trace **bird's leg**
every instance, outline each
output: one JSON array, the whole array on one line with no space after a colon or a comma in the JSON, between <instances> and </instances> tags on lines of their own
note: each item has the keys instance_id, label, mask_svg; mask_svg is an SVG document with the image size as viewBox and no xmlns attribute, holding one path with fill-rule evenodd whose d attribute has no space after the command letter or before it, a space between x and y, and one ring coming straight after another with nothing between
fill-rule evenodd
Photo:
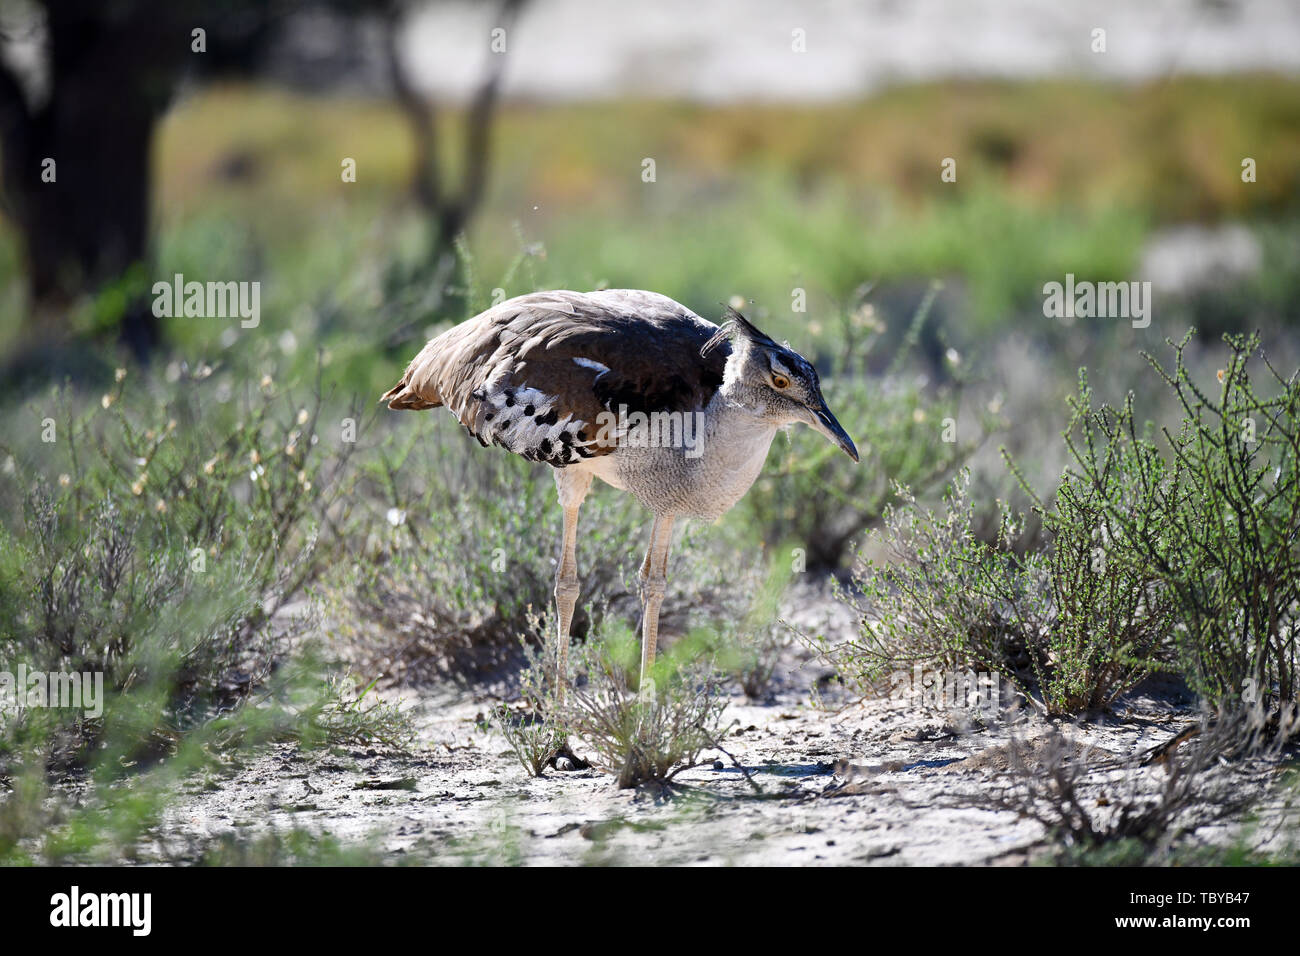
<instances>
[{"instance_id":1,"label":"bird's leg","mask_svg":"<svg viewBox=\"0 0 1300 956\"><path fill-rule=\"evenodd\" d=\"M578 513L578 506L564 507L564 521L562 551L554 589L557 611L557 641L556 664L557 694L559 701L563 701L568 671L568 650L571 624L579 591L576 562L576 536Z\"/></svg>"},{"instance_id":2,"label":"bird's leg","mask_svg":"<svg viewBox=\"0 0 1300 956\"><path fill-rule=\"evenodd\" d=\"M558 698L562 703L567 679L568 648L571 624L579 591L576 560L576 541L578 512L591 486L592 474L565 468L556 470L554 474L560 504L563 510L563 532L561 552L554 589L557 613L556 673Z\"/></svg>"},{"instance_id":3,"label":"bird's leg","mask_svg":"<svg viewBox=\"0 0 1300 956\"><path fill-rule=\"evenodd\" d=\"M641 665L637 692L644 698L654 694L653 681L650 677L650 669L654 662L656 650L659 612L666 588L666 568L673 523L673 515L656 516L652 527L650 544L640 574L641 593L644 604Z\"/></svg>"},{"instance_id":4,"label":"bird's leg","mask_svg":"<svg viewBox=\"0 0 1300 956\"><path fill-rule=\"evenodd\" d=\"M591 485L591 476L562 469L556 471L555 479L563 512L563 531L561 553L554 589L557 614L555 668L555 719L559 721L560 736L549 762L555 767L560 757L566 757L572 769L584 769L590 765L580 758L569 748L567 738L562 729L565 725L564 706L568 672L568 653L570 630L579 592L576 559L576 539L579 508Z\"/></svg>"},{"instance_id":5,"label":"bird's leg","mask_svg":"<svg viewBox=\"0 0 1300 956\"><path fill-rule=\"evenodd\" d=\"M645 600L645 589L650 573L650 550L648 549L638 573L638 598L644 606Z\"/></svg>"}]
</instances>

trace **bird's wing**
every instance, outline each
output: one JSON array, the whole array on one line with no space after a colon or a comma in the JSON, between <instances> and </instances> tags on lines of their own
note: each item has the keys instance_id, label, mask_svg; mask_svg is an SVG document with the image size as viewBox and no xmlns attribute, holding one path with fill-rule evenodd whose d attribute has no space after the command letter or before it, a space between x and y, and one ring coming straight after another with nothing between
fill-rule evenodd
<instances>
[{"instance_id":1,"label":"bird's wing","mask_svg":"<svg viewBox=\"0 0 1300 956\"><path fill-rule=\"evenodd\" d=\"M431 340L412 362L398 385L384 396L391 408L429 408L444 404L481 443L498 443L523 456L560 466L615 450L617 436L607 427L612 418L638 412L690 412L703 410L721 385L729 348L724 344L701 357L700 350L718 328L666 296L636 290L611 290L589 293L562 291L529 294L504 302Z\"/></svg>"}]
</instances>

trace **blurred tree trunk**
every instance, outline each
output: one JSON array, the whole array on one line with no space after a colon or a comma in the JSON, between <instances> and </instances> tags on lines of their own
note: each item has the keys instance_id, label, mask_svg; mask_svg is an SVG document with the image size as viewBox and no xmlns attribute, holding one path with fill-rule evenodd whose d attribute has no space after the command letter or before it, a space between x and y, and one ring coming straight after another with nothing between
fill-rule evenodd
<instances>
[{"instance_id":1,"label":"blurred tree trunk","mask_svg":"<svg viewBox=\"0 0 1300 956\"><path fill-rule=\"evenodd\" d=\"M493 52L484 44L488 65L466 111L462 149L463 158L460 188L453 192L445 189L438 144L437 114L433 104L425 101L413 87L398 47L407 0L388 0L386 21L385 46L390 80L397 103L407 118L415 141L415 158L411 192L431 223L430 261L437 265L450 249L482 202L490 162L491 126L498 100L507 52ZM502 0L493 27L503 29L506 49L514 42L513 29L526 0Z\"/></svg>"},{"instance_id":2,"label":"blurred tree trunk","mask_svg":"<svg viewBox=\"0 0 1300 956\"><path fill-rule=\"evenodd\" d=\"M421 143L415 194L434 222L434 258L442 259L481 201L487 176L490 125L498 95L504 55L489 54L488 69L466 115L463 177L456 191L445 191L437 165L434 116L414 93L396 51L396 30L407 3L395 0L225 0L220 6L198 0L32 0L31 34L40 37L46 91L34 98L11 67L0 57L0 146L4 212L22 234L31 304L26 347L45 352L67 337L68 305L115 282L122 294L105 313L137 356L144 357L159 343L159 329L147 296L153 136L182 76L252 70L255 51L296 12L313 7L350 20L379 14L388 18L392 83ZM502 0L497 26L512 28L524 0ZM206 30L206 52L194 52L192 30Z\"/></svg>"},{"instance_id":3,"label":"blurred tree trunk","mask_svg":"<svg viewBox=\"0 0 1300 956\"><path fill-rule=\"evenodd\" d=\"M147 252L150 194L150 153L156 124L169 101L185 56L190 52L189 18L177 17L187 5L160 0L108 3L97 0L59 0L45 4L48 94L40 104L30 104L14 74L0 69L0 142L3 146L5 195L8 211L23 235L33 316L44 324L38 333L47 341L66 330L49 327L76 297L113 281L144 260ZM158 325L142 294L127 298L120 320L121 336L139 356L158 343Z\"/></svg>"}]
</instances>

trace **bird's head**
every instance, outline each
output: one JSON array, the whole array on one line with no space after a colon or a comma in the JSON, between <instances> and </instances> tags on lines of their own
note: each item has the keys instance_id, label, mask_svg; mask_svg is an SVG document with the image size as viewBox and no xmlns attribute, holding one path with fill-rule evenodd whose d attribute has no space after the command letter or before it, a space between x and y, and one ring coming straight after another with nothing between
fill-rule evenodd
<instances>
[{"instance_id":1,"label":"bird's head","mask_svg":"<svg viewBox=\"0 0 1300 956\"><path fill-rule=\"evenodd\" d=\"M839 447L857 463L860 457L852 440L830 411L823 396L817 371L803 356L767 336L735 310L728 308L728 317L719 330L703 347L701 354L706 354L726 341L731 342L731 351L726 364L723 387L724 395L731 401L747 408L758 417L778 427L798 422L807 424Z\"/></svg>"}]
</instances>

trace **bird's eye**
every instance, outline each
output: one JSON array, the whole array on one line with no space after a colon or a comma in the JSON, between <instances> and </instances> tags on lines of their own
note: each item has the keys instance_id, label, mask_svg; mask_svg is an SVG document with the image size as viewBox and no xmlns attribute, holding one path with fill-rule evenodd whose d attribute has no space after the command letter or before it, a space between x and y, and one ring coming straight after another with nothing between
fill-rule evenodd
<instances>
[{"instance_id":1,"label":"bird's eye","mask_svg":"<svg viewBox=\"0 0 1300 956\"><path fill-rule=\"evenodd\" d=\"M773 386L777 389L784 389L788 387L790 383L788 378L779 374L773 374L771 381Z\"/></svg>"}]
</instances>

